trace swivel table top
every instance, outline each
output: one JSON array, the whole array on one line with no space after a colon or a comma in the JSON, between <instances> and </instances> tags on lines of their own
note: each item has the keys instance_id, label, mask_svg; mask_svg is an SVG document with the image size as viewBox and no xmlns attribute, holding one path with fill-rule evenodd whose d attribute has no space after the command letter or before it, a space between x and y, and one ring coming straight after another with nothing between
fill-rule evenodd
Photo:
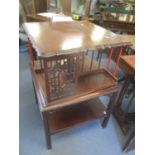
<instances>
[{"instance_id":1,"label":"swivel table top","mask_svg":"<svg viewBox=\"0 0 155 155\"><path fill-rule=\"evenodd\" d=\"M52 22L49 21L45 22L38 22L26 23L24 24L24 28L32 44L36 51L38 56L43 57L47 57L60 54L66 54L72 52L84 51L91 50L95 50L98 48L114 47L121 46L127 46L131 45L131 43L126 36L122 36L114 33L101 27L87 21L83 21L63 22Z\"/></svg>"}]
</instances>

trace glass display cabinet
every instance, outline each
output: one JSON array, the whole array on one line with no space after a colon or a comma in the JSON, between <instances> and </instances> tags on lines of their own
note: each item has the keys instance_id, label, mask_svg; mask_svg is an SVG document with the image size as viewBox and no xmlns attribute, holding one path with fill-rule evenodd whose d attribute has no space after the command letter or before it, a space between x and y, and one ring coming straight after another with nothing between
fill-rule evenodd
<instances>
[{"instance_id":1,"label":"glass display cabinet","mask_svg":"<svg viewBox=\"0 0 155 155\"><path fill-rule=\"evenodd\" d=\"M81 16L88 16L89 12L90 0L85 1L87 0L47 0L47 7L49 11L52 11L56 9L60 12L70 14L70 15L77 14Z\"/></svg>"}]
</instances>

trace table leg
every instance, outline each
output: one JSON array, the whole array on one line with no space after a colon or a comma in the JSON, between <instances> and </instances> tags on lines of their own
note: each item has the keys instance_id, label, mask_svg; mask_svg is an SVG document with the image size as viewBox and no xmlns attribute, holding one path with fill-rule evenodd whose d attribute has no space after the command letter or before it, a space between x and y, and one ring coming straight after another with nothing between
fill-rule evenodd
<instances>
[{"instance_id":1,"label":"table leg","mask_svg":"<svg viewBox=\"0 0 155 155\"><path fill-rule=\"evenodd\" d=\"M135 147L135 132L133 131L130 135L125 144L123 147L123 151L126 152L127 152L134 149Z\"/></svg>"},{"instance_id":2,"label":"table leg","mask_svg":"<svg viewBox=\"0 0 155 155\"><path fill-rule=\"evenodd\" d=\"M115 94L114 92L110 98L110 99L107 109L107 115L104 119L102 123L102 127L105 128L107 126L109 119L114 107L116 101L117 93L116 91Z\"/></svg>"},{"instance_id":3,"label":"table leg","mask_svg":"<svg viewBox=\"0 0 155 155\"><path fill-rule=\"evenodd\" d=\"M113 115L114 113L114 116L119 124L120 128L121 126L121 130L122 130L124 135L126 135L128 133L129 127L128 122L126 118L126 117L128 114L128 110L134 98L134 91L132 87L132 94L129 95L132 95L130 101L129 99L128 104L125 110L124 111L121 107L123 102L122 102L124 97L127 92L127 91L132 79L132 75L126 75L125 77L125 81L123 85L122 90L120 92L118 99L114 108Z\"/></svg>"},{"instance_id":4,"label":"table leg","mask_svg":"<svg viewBox=\"0 0 155 155\"><path fill-rule=\"evenodd\" d=\"M34 93L36 102L37 105L38 103L38 101L36 92L34 84L34 82L32 82L33 84Z\"/></svg>"},{"instance_id":5,"label":"table leg","mask_svg":"<svg viewBox=\"0 0 155 155\"><path fill-rule=\"evenodd\" d=\"M48 149L52 149L51 140L50 132L48 122L48 115L47 117L48 113L49 112L42 112L43 120L44 125L44 129L46 141L47 147Z\"/></svg>"}]
</instances>

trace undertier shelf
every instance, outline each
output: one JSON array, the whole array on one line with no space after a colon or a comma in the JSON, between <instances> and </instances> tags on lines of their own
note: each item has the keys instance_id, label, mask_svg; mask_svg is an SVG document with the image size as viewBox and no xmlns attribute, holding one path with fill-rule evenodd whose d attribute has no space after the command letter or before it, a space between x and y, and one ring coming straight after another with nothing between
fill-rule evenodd
<instances>
[{"instance_id":1,"label":"undertier shelf","mask_svg":"<svg viewBox=\"0 0 155 155\"><path fill-rule=\"evenodd\" d=\"M50 129L50 133L53 134L57 132L63 131L63 130L80 125L85 123L99 118L104 118L102 117L106 116L106 108L101 101L97 98L94 99L79 103L78 104L66 107L64 107L55 111L51 112L48 113L48 122Z\"/></svg>"}]
</instances>

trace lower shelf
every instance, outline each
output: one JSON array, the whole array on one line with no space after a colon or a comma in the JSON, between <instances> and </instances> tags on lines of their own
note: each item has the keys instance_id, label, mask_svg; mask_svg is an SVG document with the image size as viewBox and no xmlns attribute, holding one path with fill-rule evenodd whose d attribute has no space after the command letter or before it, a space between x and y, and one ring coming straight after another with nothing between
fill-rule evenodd
<instances>
[{"instance_id":1,"label":"lower shelf","mask_svg":"<svg viewBox=\"0 0 155 155\"><path fill-rule=\"evenodd\" d=\"M62 131L66 129L80 125L89 121L96 120L94 119L103 118L105 115L106 117L106 108L101 101L97 98L96 99L90 100L80 103L79 103L76 105L71 106L63 108L60 109L52 112L48 114L48 122L50 129L50 133L53 134Z\"/></svg>"}]
</instances>

